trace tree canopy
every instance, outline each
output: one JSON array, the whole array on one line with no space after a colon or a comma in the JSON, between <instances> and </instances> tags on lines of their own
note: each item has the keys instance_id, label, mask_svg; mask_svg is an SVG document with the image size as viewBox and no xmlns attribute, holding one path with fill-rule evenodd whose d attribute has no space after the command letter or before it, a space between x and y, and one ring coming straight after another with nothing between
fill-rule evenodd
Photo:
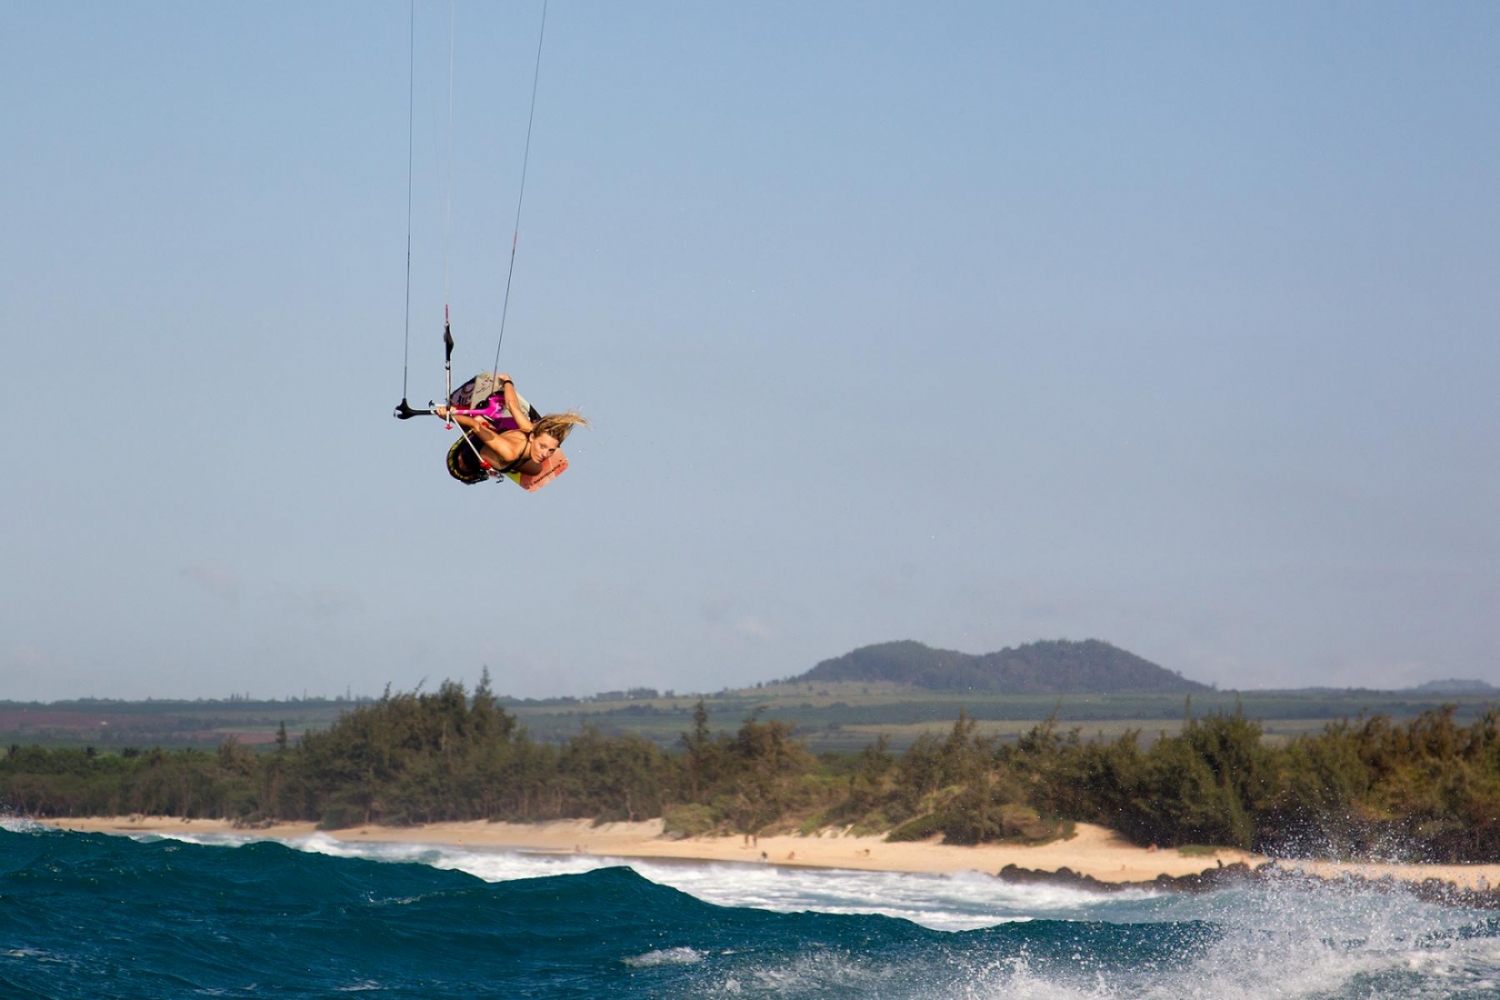
<instances>
[{"instance_id":1,"label":"tree canopy","mask_svg":"<svg viewBox=\"0 0 1500 1000\"><path fill-rule=\"evenodd\" d=\"M1297 854L1381 855L1436 861L1487 861L1500 853L1500 709L1492 708L1465 726L1447 709L1428 712L1404 725L1380 715L1331 723L1321 732L1274 745L1263 740L1261 726L1237 712L1185 718L1181 732L1146 744L1137 731L1106 741L1044 721L1013 742L988 736L962 711L946 735L923 734L898 757L882 736L857 753L812 756L789 723L751 712L735 731L712 731L702 702L673 750L633 734L611 735L587 724L560 745L538 743L495 700L486 677L472 695L451 681L432 692L391 693L347 713L330 729L292 741L282 732L271 749L258 754L229 739L216 750L98 752L13 745L0 758L0 807L36 817L145 813L232 819L245 824L301 820L336 828L365 823L408 824L445 820L662 819L669 834L752 833L840 826L909 840L941 835L950 843L1036 842L1062 835L1077 820L1109 825L1137 843L1176 846L1204 843Z\"/></svg>"}]
</instances>

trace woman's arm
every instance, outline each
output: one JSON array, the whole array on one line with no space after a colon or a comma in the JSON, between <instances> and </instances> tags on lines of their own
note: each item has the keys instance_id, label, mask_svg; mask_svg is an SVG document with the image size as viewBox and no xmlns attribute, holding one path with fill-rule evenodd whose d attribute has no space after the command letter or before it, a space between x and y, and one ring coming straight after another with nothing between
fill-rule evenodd
<instances>
[{"instance_id":1,"label":"woman's arm","mask_svg":"<svg viewBox=\"0 0 1500 1000\"><path fill-rule=\"evenodd\" d=\"M498 431L485 418L457 415L452 418L462 427L479 443L482 451L492 452L501 465L510 464L520 457L525 447L526 437L514 430Z\"/></svg>"},{"instance_id":2,"label":"woman's arm","mask_svg":"<svg viewBox=\"0 0 1500 1000\"><path fill-rule=\"evenodd\" d=\"M521 405L513 383L507 375L502 374L497 377L501 380L501 388L504 396L506 407L517 426L518 430L525 434L530 434L535 426L529 416L527 407Z\"/></svg>"}]
</instances>

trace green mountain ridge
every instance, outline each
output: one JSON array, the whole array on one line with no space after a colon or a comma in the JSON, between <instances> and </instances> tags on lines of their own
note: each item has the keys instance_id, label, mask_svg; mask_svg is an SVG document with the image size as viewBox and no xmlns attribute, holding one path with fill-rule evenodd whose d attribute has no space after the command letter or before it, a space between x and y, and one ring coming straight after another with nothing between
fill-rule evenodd
<instances>
[{"instance_id":1,"label":"green mountain ridge","mask_svg":"<svg viewBox=\"0 0 1500 1000\"><path fill-rule=\"evenodd\" d=\"M990 691L1011 694L1105 694L1122 693L1185 694L1214 690L1211 686L1191 680L1136 655L1099 640L1077 641L1062 640L1040 641L981 655L933 648L909 639L861 647L836 658L823 661L791 682L891 682L928 690L953 691Z\"/></svg>"}]
</instances>

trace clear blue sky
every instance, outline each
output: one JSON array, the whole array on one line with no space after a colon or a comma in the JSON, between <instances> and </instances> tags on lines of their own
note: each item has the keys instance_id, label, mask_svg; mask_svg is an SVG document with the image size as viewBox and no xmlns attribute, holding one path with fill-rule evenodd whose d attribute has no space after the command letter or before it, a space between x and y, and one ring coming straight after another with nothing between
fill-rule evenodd
<instances>
[{"instance_id":1,"label":"clear blue sky","mask_svg":"<svg viewBox=\"0 0 1500 1000\"><path fill-rule=\"evenodd\" d=\"M904 637L975 654L1049 638L1098 638L1220 687L1407 684L1455 676L1499 682L1500 534L1500 5L1489 3L551 3L502 366L543 410L579 406L597 425L569 440L569 475L538 494L448 480L441 423L390 418L401 392L406 300L410 6L406 3L7 3L0 45L4 156L0 156L0 470L0 699L333 695L492 675L499 692L542 697L638 685L701 692L788 676L857 646ZM451 9L453 98L449 131L449 4L416 6L410 394L416 403L440 394L444 294L452 304L460 378L488 366L496 353L541 3L458 3Z\"/></svg>"}]
</instances>

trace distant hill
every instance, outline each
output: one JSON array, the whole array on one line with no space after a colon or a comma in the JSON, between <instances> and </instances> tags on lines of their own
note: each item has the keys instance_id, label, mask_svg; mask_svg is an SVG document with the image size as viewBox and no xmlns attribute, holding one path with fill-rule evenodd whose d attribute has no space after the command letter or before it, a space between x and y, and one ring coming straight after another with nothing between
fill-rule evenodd
<instances>
[{"instance_id":1,"label":"distant hill","mask_svg":"<svg viewBox=\"0 0 1500 1000\"><path fill-rule=\"evenodd\" d=\"M1042 641L981 655L936 649L908 640L867 646L818 664L795 681L888 681L931 690L958 691L992 691L1013 694L1116 693L1188 693L1213 689L1102 641Z\"/></svg>"},{"instance_id":2,"label":"distant hill","mask_svg":"<svg viewBox=\"0 0 1500 1000\"><path fill-rule=\"evenodd\" d=\"M1477 680L1445 679L1428 682L1406 689L1413 692L1424 694L1449 695L1485 695L1495 693L1500 693L1500 689L1483 681Z\"/></svg>"}]
</instances>

